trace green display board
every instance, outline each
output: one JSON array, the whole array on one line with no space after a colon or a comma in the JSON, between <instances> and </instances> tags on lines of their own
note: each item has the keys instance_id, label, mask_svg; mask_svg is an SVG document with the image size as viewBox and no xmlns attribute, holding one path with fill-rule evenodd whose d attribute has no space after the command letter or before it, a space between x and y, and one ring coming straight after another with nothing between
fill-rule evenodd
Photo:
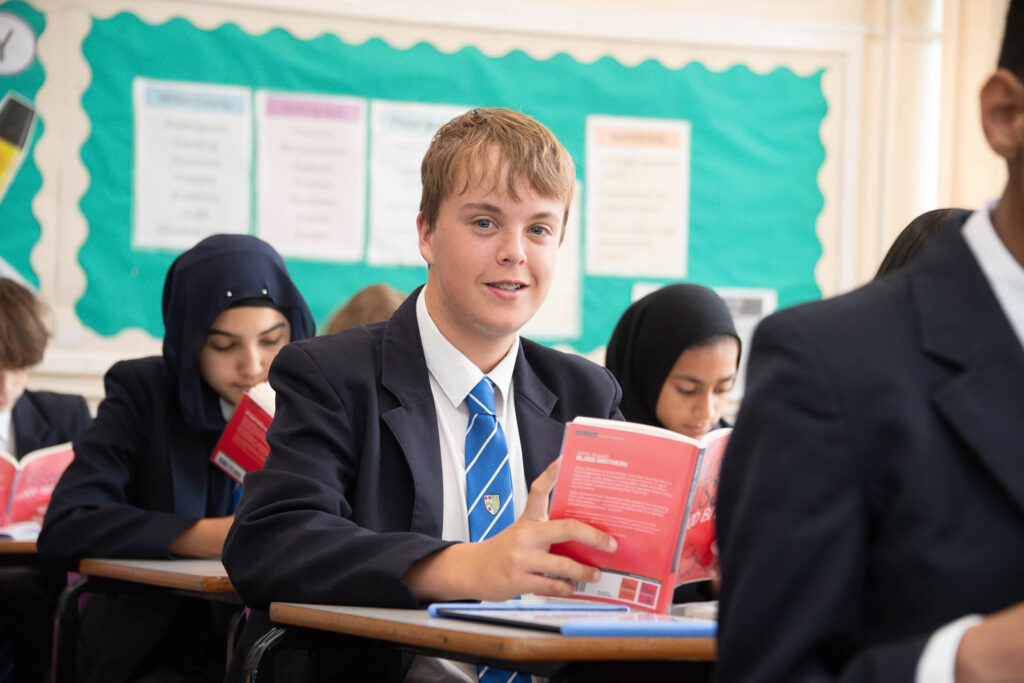
<instances>
[{"instance_id":1,"label":"green display board","mask_svg":"<svg viewBox=\"0 0 1024 683\"><path fill-rule=\"evenodd\" d=\"M40 226L33 213L31 204L42 184L42 179L33 157L34 144L44 132L43 119L37 114L32 135L24 148L21 165L0 201L0 256L27 281L38 287L39 280L30 263L31 252L37 243L41 233ZM14 74L0 75L0 100L9 93L15 93L28 102L33 102L44 81L44 70L37 59L33 59L29 68ZM0 12L15 16L27 23L37 39L43 33L46 23L44 16L27 3L16 1L0 2Z\"/></svg>"},{"instance_id":2,"label":"green display board","mask_svg":"<svg viewBox=\"0 0 1024 683\"><path fill-rule=\"evenodd\" d=\"M688 120L691 125L689 281L720 287L766 287L778 290L780 306L821 296L813 272L822 251L814 227L824 202L816 179L825 155L818 131L827 108L821 88L821 72L802 77L785 68L759 75L740 65L718 73L695 62L673 70L653 60L629 67L607 57L586 65L563 53L541 61L519 51L492 58L471 47L447 54L425 43L398 50L378 38L353 46L330 34L303 41L280 29L252 36L231 23L205 31L180 18L152 26L129 14L95 20L82 48L93 78L82 102L92 128L81 154L92 181L80 205L90 231L78 257L87 277L87 288L76 309L83 323L106 336L134 326L161 336L160 295L164 273L176 254L168 251L132 249L133 154L132 79L138 77L243 86L301 93L339 94L396 101L509 107L523 111L548 125L575 158L581 180L585 170L585 120L591 114ZM407 292L425 280L425 268L289 260L289 269L320 321L354 292L369 282L386 281ZM549 340L587 352L605 344L618 316L629 303L634 279L588 275L582 268L582 333L578 338Z\"/></svg>"}]
</instances>

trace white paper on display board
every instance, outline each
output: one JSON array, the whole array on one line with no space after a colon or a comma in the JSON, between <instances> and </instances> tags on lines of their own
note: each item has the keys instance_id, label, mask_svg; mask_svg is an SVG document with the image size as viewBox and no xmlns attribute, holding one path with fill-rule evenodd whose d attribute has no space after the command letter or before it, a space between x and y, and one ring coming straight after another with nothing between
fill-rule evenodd
<instances>
[{"instance_id":1,"label":"white paper on display board","mask_svg":"<svg viewBox=\"0 0 1024 683\"><path fill-rule=\"evenodd\" d=\"M260 90L256 92L258 220L256 233L276 247L282 255L324 261L359 261L363 255L365 215L366 100L360 98L272 92Z\"/></svg>"},{"instance_id":2,"label":"white paper on display board","mask_svg":"<svg viewBox=\"0 0 1024 683\"><path fill-rule=\"evenodd\" d=\"M632 117L588 116L586 122L587 243L586 247L587 271L591 274L633 277L685 278L687 271L690 176L690 122L683 120L649 119Z\"/></svg>"},{"instance_id":3,"label":"white paper on display board","mask_svg":"<svg viewBox=\"0 0 1024 683\"><path fill-rule=\"evenodd\" d=\"M555 273L547 296L543 304L522 330L523 335L529 338L542 340L557 339L574 339L581 336L581 306L582 292L580 259L581 224L579 206L580 188L578 182L566 226L565 238L558 251Z\"/></svg>"},{"instance_id":4,"label":"white paper on display board","mask_svg":"<svg viewBox=\"0 0 1024 683\"><path fill-rule=\"evenodd\" d=\"M734 324L741 341L741 359L732 395L732 400L737 400L744 395L747 360L754 331L757 325L762 319L776 310L778 303L778 293L776 289L762 288L717 288L713 288L725 301L732 315Z\"/></svg>"},{"instance_id":5,"label":"white paper on display board","mask_svg":"<svg viewBox=\"0 0 1024 683\"><path fill-rule=\"evenodd\" d=\"M421 162L435 132L444 124L468 109L463 106L410 103L372 100L370 110L371 149L370 154L370 233L367 257L368 262L375 265L424 265L416 236L416 222L421 196Z\"/></svg>"},{"instance_id":6,"label":"white paper on display board","mask_svg":"<svg viewBox=\"0 0 1024 683\"><path fill-rule=\"evenodd\" d=\"M133 82L133 101L135 128L132 247L181 250L190 247L202 238L215 233L248 233L250 225L251 127L251 94L248 88L136 78Z\"/></svg>"}]
</instances>

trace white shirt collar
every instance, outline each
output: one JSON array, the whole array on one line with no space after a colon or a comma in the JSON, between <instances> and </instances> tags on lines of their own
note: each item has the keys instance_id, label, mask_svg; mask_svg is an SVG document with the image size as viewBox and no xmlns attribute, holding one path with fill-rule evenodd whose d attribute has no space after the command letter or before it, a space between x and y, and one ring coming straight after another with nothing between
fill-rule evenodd
<instances>
[{"instance_id":1,"label":"white shirt collar","mask_svg":"<svg viewBox=\"0 0 1024 683\"><path fill-rule=\"evenodd\" d=\"M12 455L14 454L14 450L11 438L12 432L12 410L8 410L0 411L0 451L6 452Z\"/></svg>"},{"instance_id":2,"label":"white shirt collar","mask_svg":"<svg viewBox=\"0 0 1024 683\"><path fill-rule=\"evenodd\" d=\"M219 399L219 406L223 417L226 422L230 421L237 406L230 403L221 397Z\"/></svg>"},{"instance_id":3,"label":"white shirt collar","mask_svg":"<svg viewBox=\"0 0 1024 683\"><path fill-rule=\"evenodd\" d=\"M1024 346L1024 268L1011 254L996 232L991 220L991 214L999 200L993 200L981 210L974 212L968 219L963 229L964 238L980 266L1020 343Z\"/></svg>"},{"instance_id":4,"label":"white shirt collar","mask_svg":"<svg viewBox=\"0 0 1024 683\"><path fill-rule=\"evenodd\" d=\"M443 336L430 316L426 304L424 287L417 298L416 307L417 322L428 370L453 406L459 406L484 375L480 369ZM501 414L498 401L503 401L510 391L511 381L519 347L519 339L517 335L508 353L487 375L496 386L496 411Z\"/></svg>"}]
</instances>

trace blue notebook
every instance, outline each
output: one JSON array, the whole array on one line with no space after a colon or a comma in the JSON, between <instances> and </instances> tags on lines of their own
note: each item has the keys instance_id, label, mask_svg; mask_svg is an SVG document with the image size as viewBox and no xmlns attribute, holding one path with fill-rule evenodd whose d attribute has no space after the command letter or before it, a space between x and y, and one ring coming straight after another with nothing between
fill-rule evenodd
<instances>
[{"instance_id":1,"label":"blue notebook","mask_svg":"<svg viewBox=\"0 0 1024 683\"><path fill-rule=\"evenodd\" d=\"M444 617L523 627L558 632L567 636L660 637L714 637L717 626L716 621L630 611L626 606L590 603L580 604L524 603L519 601L496 603L436 603L429 606L428 614L433 617Z\"/></svg>"}]
</instances>

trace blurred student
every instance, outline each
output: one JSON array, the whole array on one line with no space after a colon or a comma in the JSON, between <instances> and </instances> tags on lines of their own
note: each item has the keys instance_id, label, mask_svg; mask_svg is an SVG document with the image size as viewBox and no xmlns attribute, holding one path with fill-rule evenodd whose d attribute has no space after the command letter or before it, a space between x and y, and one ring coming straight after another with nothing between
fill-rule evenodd
<instances>
[{"instance_id":1,"label":"blurred student","mask_svg":"<svg viewBox=\"0 0 1024 683\"><path fill-rule=\"evenodd\" d=\"M357 325L386 320L393 314L405 299L405 295L386 284L374 284L363 288L354 294L331 318L326 329L322 334L331 334Z\"/></svg>"},{"instance_id":2,"label":"blurred student","mask_svg":"<svg viewBox=\"0 0 1024 683\"><path fill-rule=\"evenodd\" d=\"M1008 182L1000 198L963 219L947 221L936 238L905 268L844 296L785 310L762 321L752 342L747 391L724 461L717 508L723 575L720 618L718 675L720 681L908 681L927 682L1020 681L1024 675L1024 332L1024 0L1010 0L999 68L985 83L980 93L981 119L988 144L1007 161Z\"/></svg>"},{"instance_id":3,"label":"blurred student","mask_svg":"<svg viewBox=\"0 0 1024 683\"><path fill-rule=\"evenodd\" d=\"M722 418L736 377L740 354L740 341L726 303L711 289L695 284L675 284L666 286L643 297L628 307L615 327L607 347L606 365L619 382L623 393L620 409L627 420L665 428L698 440L713 428L728 426Z\"/></svg>"},{"instance_id":4,"label":"blurred student","mask_svg":"<svg viewBox=\"0 0 1024 683\"><path fill-rule=\"evenodd\" d=\"M239 492L234 481L210 462L212 450L238 400L249 387L266 380L269 364L286 343L313 335L313 316L292 282L281 257L265 242L247 235L216 235L203 240L173 261L165 281L162 306L165 331L162 356L123 361L112 366L105 378L106 396L91 427L75 444L76 455L54 492L38 545L41 560L54 567L74 569L82 557L157 558L219 556ZM78 674L83 680L110 683L127 680L212 681L223 678L227 620L232 607L164 594L93 595L83 610L78 649Z\"/></svg>"},{"instance_id":5,"label":"blurred student","mask_svg":"<svg viewBox=\"0 0 1024 683\"><path fill-rule=\"evenodd\" d=\"M49 337L43 304L33 293L13 280L0 277L0 450L20 460L31 451L75 440L91 422L87 402L80 396L25 389L30 369L42 361ZM19 683L43 680L49 660L52 637L52 618L58 586L44 577L37 569L21 567L2 567L0 571L0 681L13 661L13 672Z\"/></svg>"},{"instance_id":6,"label":"blurred student","mask_svg":"<svg viewBox=\"0 0 1024 683\"><path fill-rule=\"evenodd\" d=\"M928 211L914 218L897 236L884 257L875 275L878 278L900 269L909 264L940 231L940 227L947 221L963 221L971 212L965 209L953 208L943 208Z\"/></svg>"},{"instance_id":7,"label":"blurred student","mask_svg":"<svg viewBox=\"0 0 1024 683\"><path fill-rule=\"evenodd\" d=\"M389 320L288 346L274 364L270 380L277 392L277 414L267 437L272 449L264 469L247 475L245 492L225 547L224 563L238 591L254 610L244 639L268 626L266 610L271 600L413 608L435 601L458 599L502 600L526 593L570 594L573 581L596 581L598 570L548 552L550 544L571 539L608 550L615 546L609 535L575 520L547 521L546 509L565 423L578 415L617 417L620 392L609 372L580 357L564 354L519 337L518 330L535 314L549 290L574 186L574 169L571 157L546 127L519 112L502 109L474 109L445 124L435 135L422 165L423 196L417 222L420 251L428 265L427 285L415 291ZM351 649L326 653L335 674L358 680L415 680L491 680L495 672L412 655ZM333 680L323 668L307 674L311 680Z\"/></svg>"}]
</instances>

